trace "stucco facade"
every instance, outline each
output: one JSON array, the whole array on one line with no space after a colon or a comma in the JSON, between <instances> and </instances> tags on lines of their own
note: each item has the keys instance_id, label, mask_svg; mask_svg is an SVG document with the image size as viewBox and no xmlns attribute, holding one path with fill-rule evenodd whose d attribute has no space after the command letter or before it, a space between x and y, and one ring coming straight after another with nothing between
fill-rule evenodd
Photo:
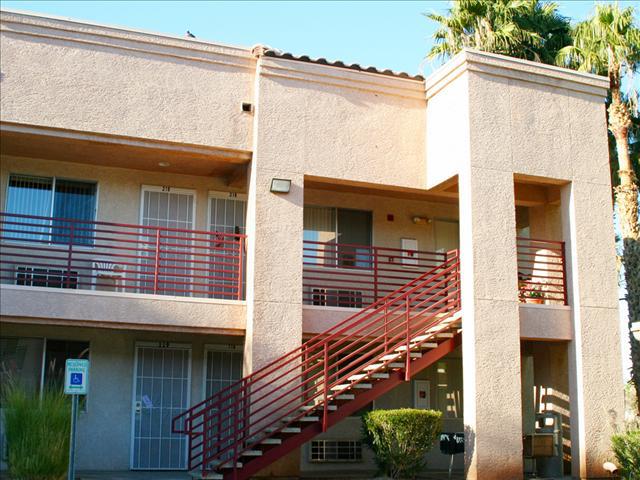
<instances>
[{"instance_id":1,"label":"stucco facade","mask_svg":"<svg viewBox=\"0 0 640 480\"><path fill-rule=\"evenodd\" d=\"M456 457L454 466L470 479L517 479L533 467L523 456L523 435L533 433L535 414L554 410L562 415L564 472L577 479L603 477L602 462L610 460L609 437L624 414L613 227L604 104L608 83L604 78L466 49L425 80L264 54L264 49L250 49L16 12L2 12L0 22L1 135L0 203L5 225L33 214L34 185L53 196L48 216L55 217L58 179L92 185L93 216L82 221L95 226L92 235L117 235L122 228L157 228L175 242L189 269L171 264L175 294L158 294L158 257L153 288L148 286L149 257L105 262L123 255L113 243L66 250L53 240L45 242L58 272L66 256L81 255L87 267L75 268L65 287L35 281L37 260L23 240L33 240L33 229L3 236L0 335L4 339L39 338L88 342L95 383L80 421L80 437L103 445L100 456L81 451L78 466L86 470L154 469L153 463L139 463L135 447L143 376L134 371L146 348L189 350L189 405L205 399L208 384L237 378L208 351L238 354L246 376L349 317L422 272L417 255L443 256L454 248L460 251L462 346L373 402L376 409L426 405L444 411L444 431L465 432L465 455ZM374 472L370 451L348 461L313 458L310 441L270 472L310 475L322 471ZM173 192L190 202L180 226L191 237L179 237L167 222L148 213L152 199ZM208 279L225 266L224 235L234 238L233 272L241 277L232 295L216 295ZM564 284L536 304L522 291L538 270L556 266ZM351 415L316 439L358 442L360 419ZM563 261L546 268L537 256L523 277L527 241L542 244L535 253L553 252ZM449 459L435 448L428 456L428 469L447 469ZM219 200L242 210L242 219L218 216ZM197 264L203 235L213 235L214 252ZM398 275L387 288L378 278L378 262ZM290 180L289 192L273 193L273 179ZM346 287L338 283L356 268L366 271ZM346 261L330 259L331 251L352 254ZM417 385L427 388L427 396L416 397ZM105 288L97 279L107 277L114 287ZM544 401L532 391L550 391ZM127 272L127 263L145 274ZM142 244L136 233L127 242Z\"/></svg>"}]
</instances>

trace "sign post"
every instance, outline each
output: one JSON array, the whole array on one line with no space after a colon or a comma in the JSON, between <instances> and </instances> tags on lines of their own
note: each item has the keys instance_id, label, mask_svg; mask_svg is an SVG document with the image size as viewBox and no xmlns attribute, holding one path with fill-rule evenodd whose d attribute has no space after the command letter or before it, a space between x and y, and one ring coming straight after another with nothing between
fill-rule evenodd
<instances>
[{"instance_id":1,"label":"sign post","mask_svg":"<svg viewBox=\"0 0 640 480\"><path fill-rule=\"evenodd\" d=\"M89 361L80 359L67 359L65 367L65 376L64 393L72 396L70 440L69 460L67 480L75 480L75 457L76 435L76 430L78 403L79 395L86 395L88 391L88 383Z\"/></svg>"}]
</instances>

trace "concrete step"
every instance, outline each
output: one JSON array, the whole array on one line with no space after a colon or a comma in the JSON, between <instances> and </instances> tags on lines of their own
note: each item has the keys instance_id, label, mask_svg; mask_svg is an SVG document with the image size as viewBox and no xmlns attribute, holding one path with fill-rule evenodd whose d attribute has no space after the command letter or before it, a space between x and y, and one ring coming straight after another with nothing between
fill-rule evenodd
<instances>
[{"instance_id":1,"label":"concrete step","mask_svg":"<svg viewBox=\"0 0 640 480\"><path fill-rule=\"evenodd\" d=\"M241 453L241 456L250 457L255 457L262 456L263 452L260 450L246 450Z\"/></svg>"},{"instance_id":2,"label":"concrete step","mask_svg":"<svg viewBox=\"0 0 640 480\"><path fill-rule=\"evenodd\" d=\"M339 391L344 390L349 388L360 389L370 389L372 388L372 384L368 383L357 383L355 384L347 384L337 385L331 388L332 391Z\"/></svg>"},{"instance_id":3,"label":"concrete step","mask_svg":"<svg viewBox=\"0 0 640 480\"><path fill-rule=\"evenodd\" d=\"M291 434L300 433L302 430L298 427L285 427L281 429L278 433ZM268 433L272 433L278 430L274 427L269 427L264 430Z\"/></svg>"},{"instance_id":4,"label":"concrete step","mask_svg":"<svg viewBox=\"0 0 640 480\"><path fill-rule=\"evenodd\" d=\"M371 374L356 374L349 377L348 378L349 381L357 381L366 378L382 379L386 379L390 377L388 373L373 373Z\"/></svg>"},{"instance_id":5,"label":"concrete step","mask_svg":"<svg viewBox=\"0 0 640 480\"><path fill-rule=\"evenodd\" d=\"M319 421L319 417L315 416L307 416L305 417L301 417L297 419L294 418L296 417L287 417L283 420L288 423L294 421L301 422L314 422Z\"/></svg>"},{"instance_id":6,"label":"concrete step","mask_svg":"<svg viewBox=\"0 0 640 480\"><path fill-rule=\"evenodd\" d=\"M343 401L347 401L355 399L355 395L353 394L343 394L345 393L338 395L333 399Z\"/></svg>"}]
</instances>

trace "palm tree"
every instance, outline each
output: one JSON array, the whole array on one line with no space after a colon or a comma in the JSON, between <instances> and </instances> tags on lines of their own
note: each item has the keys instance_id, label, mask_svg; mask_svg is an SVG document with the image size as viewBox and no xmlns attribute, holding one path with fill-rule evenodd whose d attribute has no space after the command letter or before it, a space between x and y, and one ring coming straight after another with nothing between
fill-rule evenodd
<instances>
[{"instance_id":1,"label":"palm tree","mask_svg":"<svg viewBox=\"0 0 640 480\"><path fill-rule=\"evenodd\" d=\"M538 0L456 0L445 16L434 13L424 15L440 25L433 35L435 44L427 55L429 59L452 57L463 48L470 48L553 64L558 49L570 44L570 26L567 18L560 15L557 10L557 4Z\"/></svg>"},{"instance_id":2,"label":"palm tree","mask_svg":"<svg viewBox=\"0 0 640 480\"><path fill-rule=\"evenodd\" d=\"M626 77L633 86L633 73L640 68L640 30L635 24L633 6L622 9L616 4L601 4L596 6L593 17L576 25L573 31L573 45L561 49L557 57L557 64L584 71L608 76L610 83L610 100L608 110L608 127L615 140L615 149L618 170L613 179L619 182L614 191L623 243L623 262L627 293L626 298L629 311L629 331L633 322L640 321L640 231L638 215L639 190L632 160L632 154L629 142L633 124L634 102L626 101L622 91L622 80ZM632 369L632 380L635 386L637 396L640 400L640 344L630 332L629 336L631 345ZM637 409L640 414L640 401Z\"/></svg>"}]
</instances>

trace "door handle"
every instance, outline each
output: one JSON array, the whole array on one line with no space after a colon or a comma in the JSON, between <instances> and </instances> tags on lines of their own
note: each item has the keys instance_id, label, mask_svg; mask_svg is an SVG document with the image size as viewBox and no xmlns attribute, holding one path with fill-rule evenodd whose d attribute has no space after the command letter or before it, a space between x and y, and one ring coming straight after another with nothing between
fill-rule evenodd
<instances>
[{"instance_id":1,"label":"door handle","mask_svg":"<svg viewBox=\"0 0 640 480\"><path fill-rule=\"evenodd\" d=\"M141 401L136 401L135 404L135 413L138 414L141 412Z\"/></svg>"}]
</instances>

